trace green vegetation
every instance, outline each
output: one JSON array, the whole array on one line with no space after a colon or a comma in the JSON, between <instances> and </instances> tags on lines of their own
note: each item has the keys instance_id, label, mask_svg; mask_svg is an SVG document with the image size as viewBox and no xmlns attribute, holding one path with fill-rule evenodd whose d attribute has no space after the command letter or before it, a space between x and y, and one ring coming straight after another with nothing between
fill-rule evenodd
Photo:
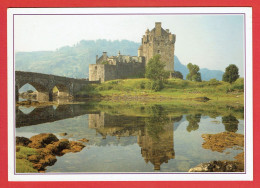
<instances>
[{"instance_id":1,"label":"green vegetation","mask_svg":"<svg viewBox=\"0 0 260 188\"><path fill-rule=\"evenodd\" d=\"M225 116L222 117L222 122L225 126L225 130L231 132L236 132L238 129L238 125L239 121L235 118L237 117L235 117L230 114L231 115Z\"/></svg>"},{"instance_id":2,"label":"green vegetation","mask_svg":"<svg viewBox=\"0 0 260 188\"><path fill-rule=\"evenodd\" d=\"M78 97L103 98L101 99L108 98L118 100L131 100L148 101L146 100L161 101L191 100L200 97L207 97L211 99L210 101L213 102L227 104L231 104L236 103L243 104L244 100L244 79L240 78L235 82L231 84L226 82L220 81L213 79L209 81L195 82L186 80L176 79L169 79L164 83L164 87L160 92L155 92L151 87L152 81L148 79L133 79L117 80L109 81L99 84L95 84L89 85L80 91L77 95Z\"/></svg>"},{"instance_id":3,"label":"green vegetation","mask_svg":"<svg viewBox=\"0 0 260 188\"><path fill-rule=\"evenodd\" d=\"M175 78L183 79L183 77L182 73L178 71L174 71L174 73L172 73L172 77Z\"/></svg>"},{"instance_id":4,"label":"green vegetation","mask_svg":"<svg viewBox=\"0 0 260 188\"><path fill-rule=\"evenodd\" d=\"M164 129L164 125L170 122L170 118L166 115L168 115L166 110L165 109L162 105L153 105L148 108L150 110L151 114L151 116L150 117L146 119L146 126L148 134L155 140L159 140L160 136L159 135L165 131Z\"/></svg>"},{"instance_id":5,"label":"green vegetation","mask_svg":"<svg viewBox=\"0 0 260 188\"><path fill-rule=\"evenodd\" d=\"M164 84L167 78L169 78L170 73L169 72L164 70L165 64L165 63L160 61L160 55L155 55L154 57L150 59L146 68L146 70L145 77L151 80L150 84L149 85L148 83L146 88L151 89L155 91L159 91L164 88Z\"/></svg>"},{"instance_id":6,"label":"green vegetation","mask_svg":"<svg viewBox=\"0 0 260 188\"><path fill-rule=\"evenodd\" d=\"M16 149L17 150L16 155L16 172L19 173L29 173L38 172L38 170L34 169L32 164L28 159L29 156L32 155L37 155L38 153L35 149L22 146L17 146Z\"/></svg>"},{"instance_id":7,"label":"green vegetation","mask_svg":"<svg viewBox=\"0 0 260 188\"><path fill-rule=\"evenodd\" d=\"M196 114L192 115L187 115L186 118L189 123L186 129L188 132L194 131L198 129L199 127L199 123L201 118L201 114Z\"/></svg>"},{"instance_id":8,"label":"green vegetation","mask_svg":"<svg viewBox=\"0 0 260 188\"><path fill-rule=\"evenodd\" d=\"M187 74L186 78L187 80L201 82L201 73L198 71L200 70L199 66L198 66L194 64L194 65L191 63L190 62L187 66L188 70L189 70L189 74Z\"/></svg>"},{"instance_id":9,"label":"green vegetation","mask_svg":"<svg viewBox=\"0 0 260 188\"><path fill-rule=\"evenodd\" d=\"M110 63L107 61L102 61L101 65L102 64L105 64L103 65L108 64Z\"/></svg>"},{"instance_id":10,"label":"green vegetation","mask_svg":"<svg viewBox=\"0 0 260 188\"><path fill-rule=\"evenodd\" d=\"M232 83L236 81L239 77L239 73L238 73L239 71L237 66L233 64L229 65L225 70L225 74L224 72L222 80L226 82Z\"/></svg>"},{"instance_id":11,"label":"green vegetation","mask_svg":"<svg viewBox=\"0 0 260 188\"><path fill-rule=\"evenodd\" d=\"M219 116L223 116L222 117L231 115L238 119L244 119L244 105L234 103L229 105L218 102L211 101L204 103L205 102L189 101L150 101L146 102L130 101L105 101L103 100L98 102L92 102L92 111L101 111L113 115L131 116L148 117L146 118L154 117L158 117L162 121L166 122L168 117L175 118L179 118L185 114L191 115L189 124L191 124L189 129L191 130L196 127L195 123L200 121L200 116L208 116L212 118L215 118ZM157 115L155 109L158 110Z\"/></svg>"}]
</instances>

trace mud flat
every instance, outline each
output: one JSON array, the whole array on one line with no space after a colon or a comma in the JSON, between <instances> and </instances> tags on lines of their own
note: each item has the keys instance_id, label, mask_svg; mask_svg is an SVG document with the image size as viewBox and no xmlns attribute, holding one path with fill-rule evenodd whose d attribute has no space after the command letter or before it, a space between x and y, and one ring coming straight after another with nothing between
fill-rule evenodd
<instances>
[{"instance_id":1,"label":"mud flat","mask_svg":"<svg viewBox=\"0 0 260 188\"><path fill-rule=\"evenodd\" d=\"M31 107L31 106L36 107L49 106L54 105L58 105L73 104L81 104L82 102L65 101L60 102L54 101L47 101L41 102L28 100L26 101L22 101L16 102L16 106L20 106Z\"/></svg>"}]
</instances>

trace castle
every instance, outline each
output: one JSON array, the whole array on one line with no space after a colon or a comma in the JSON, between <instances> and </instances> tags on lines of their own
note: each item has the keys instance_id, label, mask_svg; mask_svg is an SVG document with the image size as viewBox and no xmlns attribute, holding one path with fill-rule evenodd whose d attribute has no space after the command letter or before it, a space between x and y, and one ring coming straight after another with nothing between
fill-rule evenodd
<instances>
[{"instance_id":1,"label":"castle","mask_svg":"<svg viewBox=\"0 0 260 188\"><path fill-rule=\"evenodd\" d=\"M121 55L120 52L115 56L108 57L106 52L103 52L103 55L100 57L96 56L96 64L89 65L89 81L100 81L102 82L110 80L119 79L133 78L140 77L144 77L145 71L145 67L148 63L148 62L154 55L159 54L161 55L161 61L166 63L165 70L170 71L172 74L174 71L174 51L175 47L176 35L172 34L168 29L164 30L161 26L161 22L156 22L155 27L150 31L148 28L142 38L142 43L138 49L138 56L131 56Z\"/></svg>"}]
</instances>

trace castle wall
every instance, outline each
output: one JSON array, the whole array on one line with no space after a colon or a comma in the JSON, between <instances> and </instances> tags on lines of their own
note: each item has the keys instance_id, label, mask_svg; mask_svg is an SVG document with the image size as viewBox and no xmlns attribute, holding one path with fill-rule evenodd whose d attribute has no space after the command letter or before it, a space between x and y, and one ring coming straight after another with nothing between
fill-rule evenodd
<instances>
[{"instance_id":1,"label":"castle wall","mask_svg":"<svg viewBox=\"0 0 260 188\"><path fill-rule=\"evenodd\" d=\"M101 83L103 79L104 81L104 65L91 64L90 66L89 64L89 81L99 81L100 79Z\"/></svg>"},{"instance_id":2,"label":"castle wall","mask_svg":"<svg viewBox=\"0 0 260 188\"><path fill-rule=\"evenodd\" d=\"M102 82L110 80L119 79L124 79L129 78L140 77L144 75L145 71L145 65L144 58L139 56L139 60L141 58L142 60L142 62L138 62L120 63L115 64L117 65L105 64L95 64L89 65L89 80L92 81L96 81L100 80Z\"/></svg>"},{"instance_id":3,"label":"castle wall","mask_svg":"<svg viewBox=\"0 0 260 188\"><path fill-rule=\"evenodd\" d=\"M165 70L173 72L174 70L174 45L167 43L166 44L161 42L158 42L155 46L154 44L153 50L153 54L160 54L161 56L161 61L166 63L165 67L164 68Z\"/></svg>"}]
</instances>

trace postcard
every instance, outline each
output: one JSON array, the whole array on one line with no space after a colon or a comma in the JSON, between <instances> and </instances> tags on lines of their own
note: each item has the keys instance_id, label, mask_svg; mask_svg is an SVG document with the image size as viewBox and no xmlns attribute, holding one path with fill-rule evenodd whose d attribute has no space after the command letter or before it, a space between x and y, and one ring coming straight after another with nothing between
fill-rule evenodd
<instances>
[{"instance_id":1,"label":"postcard","mask_svg":"<svg viewBox=\"0 0 260 188\"><path fill-rule=\"evenodd\" d=\"M245 7L224 8L213 8L8 8L8 15L8 181L120 181L235 180L253 180L253 148L252 67L252 9Z\"/></svg>"}]
</instances>

